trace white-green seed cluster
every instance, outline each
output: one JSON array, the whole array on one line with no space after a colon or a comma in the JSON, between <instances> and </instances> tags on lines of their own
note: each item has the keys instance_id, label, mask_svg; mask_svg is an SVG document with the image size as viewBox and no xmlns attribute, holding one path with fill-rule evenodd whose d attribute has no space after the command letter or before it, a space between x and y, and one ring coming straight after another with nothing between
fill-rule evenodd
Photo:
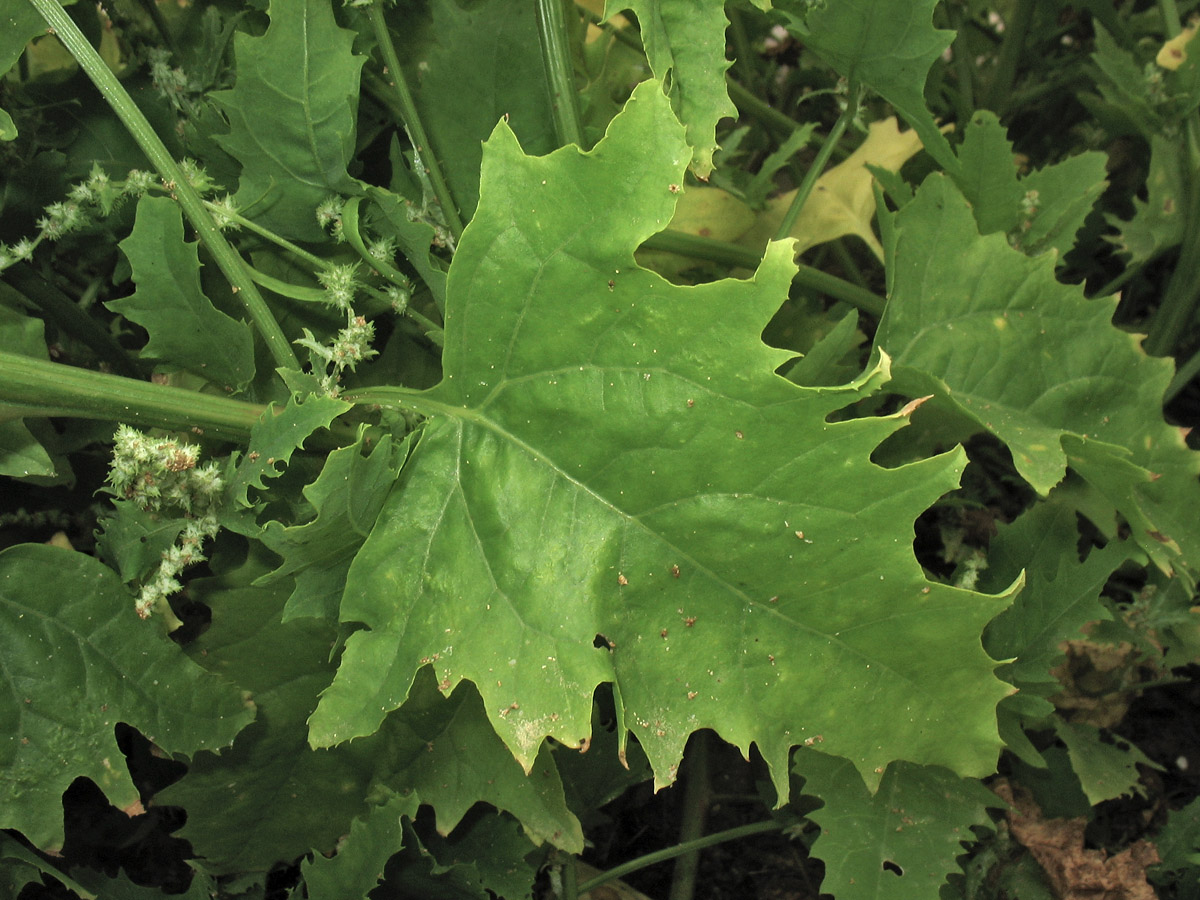
<instances>
[{"instance_id":1,"label":"white-green seed cluster","mask_svg":"<svg viewBox=\"0 0 1200 900\"><path fill-rule=\"evenodd\" d=\"M158 569L142 587L135 605L138 614L145 619L154 609L166 610L168 597L182 589L179 577L186 567L206 560L202 552L203 541L215 536L219 529L216 510L225 485L215 462L199 465L199 448L172 438L154 437L122 424L114 436L113 463L107 480L114 492L148 512L182 514L186 521L178 541L164 553Z\"/></svg>"}]
</instances>

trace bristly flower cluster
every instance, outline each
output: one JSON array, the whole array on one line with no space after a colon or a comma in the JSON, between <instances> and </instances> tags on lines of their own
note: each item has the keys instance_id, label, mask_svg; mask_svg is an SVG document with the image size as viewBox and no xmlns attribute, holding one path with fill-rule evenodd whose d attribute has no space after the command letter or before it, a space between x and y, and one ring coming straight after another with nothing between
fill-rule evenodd
<instances>
[{"instance_id":1,"label":"bristly flower cluster","mask_svg":"<svg viewBox=\"0 0 1200 900\"><path fill-rule=\"evenodd\" d=\"M202 552L203 540L214 537L219 530L216 509L225 485L215 462L198 465L199 448L172 438L153 437L122 424L114 436L113 460L107 481L114 493L148 512L183 514L186 523L176 543L164 553L158 569L142 587L134 608L142 618L148 617L154 609L169 610L166 599L183 588L178 578L186 567L206 560Z\"/></svg>"}]
</instances>

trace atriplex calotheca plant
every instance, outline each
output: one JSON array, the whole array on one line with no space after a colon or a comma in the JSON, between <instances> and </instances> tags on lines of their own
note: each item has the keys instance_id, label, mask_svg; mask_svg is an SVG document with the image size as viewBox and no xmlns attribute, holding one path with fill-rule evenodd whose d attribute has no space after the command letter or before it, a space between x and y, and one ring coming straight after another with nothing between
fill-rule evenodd
<instances>
[{"instance_id":1,"label":"atriplex calotheca plant","mask_svg":"<svg viewBox=\"0 0 1200 900\"><path fill-rule=\"evenodd\" d=\"M29 899L55 880L81 896L151 896L156 886L202 897L575 896L657 858L695 859L705 826L709 755L718 738L755 762L760 819L707 841L781 832L825 868L819 891L839 899L1075 895L1084 868L1129 896L1194 896L1200 829L1194 790L1163 801L1141 829L1100 850L1065 844L1066 866L1029 837L1030 823L1097 822L1104 803L1151 791L1145 772L1180 778L1129 730L1131 697L1196 660L1200 638L1192 605L1200 562L1200 460L1177 425L1200 420L1192 389L1200 260L1200 74L1187 5L965 0L718 0L353 2L294 0L59 5L58 0L0 0L0 472L7 480L0 582L4 735L0 739L0 882ZM599 808L643 783L670 787L682 766L688 795L679 847L588 877L577 858L602 863ZM84 864L67 824L90 780L110 803L159 835L182 807L170 874L113 854L103 872ZM50 540L33 525L90 515L100 491L99 518ZM677 867L672 897L700 896L690 862Z\"/></svg>"}]
</instances>

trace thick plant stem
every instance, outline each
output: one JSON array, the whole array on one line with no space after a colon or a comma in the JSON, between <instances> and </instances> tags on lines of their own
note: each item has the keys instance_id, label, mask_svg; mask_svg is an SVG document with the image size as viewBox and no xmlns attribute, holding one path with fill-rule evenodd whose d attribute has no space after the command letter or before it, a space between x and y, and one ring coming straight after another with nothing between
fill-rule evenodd
<instances>
[{"instance_id":1,"label":"thick plant stem","mask_svg":"<svg viewBox=\"0 0 1200 900\"><path fill-rule=\"evenodd\" d=\"M326 261L254 222L211 201L205 201L206 208L214 214L228 219L239 227L247 230L285 250L318 270L322 269L327 265Z\"/></svg>"},{"instance_id":2,"label":"thick plant stem","mask_svg":"<svg viewBox=\"0 0 1200 900\"><path fill-rule=\"evenodd\" d=\"M385 19L381 2L373 2L366 8L387 70L388 82L394 93L400 109L402 120L410 141L418 153L419 162L424 168L444 216L446 224L457 244L464 226L433 148L425 131L409 88Z\"/></svg>"},{"instance_id":3,"label":"thick plant stem","mask_svg":"<svg viewBox=\"0 0 1200 900\"><path fill-rule=\"evenodd\" d=\"M543 60L546 71L557 138L560 146L573 144L586 151L580 112L574 78L574 71L563 5L562 0L536 0L537 20Z\"/></svg>"},{"instance_id":4,"label":"thick plant stem","mask_svg":"<svg viewBox=\"0 0 1200 900\"><path fill-rule=\"evenodd\" d=\"M578 885L579 894L585 893L601 885L646 867L675 858L684 853L755 835L783 830L784 824L772 820L740 826L714 833L686 844L681 844L648 854L615 867Z\"/></svg>"},{"instance_id":5,"label":"thick plant stem","mask_svg":"<svg viewBox=\"0 0 1200 900\"><path fill-rule=\"evenodd\" d=\"M248 439L251 429L265 411L265 407L228 398L101 373L0 351L0 418L32 416L60 416L99 420L111 420L140 426L193 431L198 434L241 442Z\"/></svg>"},{"instance_id":6,"label":"thick plant stem","mask_svg":"<svg viewBox=\"0 0 1200 900\"><path fill-rule=\"evenodd\" d=\"M686 760L685 787L680 834L680 845L691 848L676 858L668 900L694 900L701 850L693 844L703 836L712 793L710 764L711 732L704 730L695 734L692 740L692 757Z\"/></svg>"},{"instance_id":7,"label":"thick plant stem","mask_svg":"<svg viewBox=\"0 0 1200 900\"><path fill-rule=\"evenodd\" d=\"M218 228L200 196L187 180L182 170L132 99L90 43L56 0L29 0L95 85L158 172L206 248L232 287L236 297L266 344L275 362L282 367L299 368L299 363L288 340L251 278L243 261Z\"/></svg>"},{"instance_id":8,"label":"thick plant stem","mask_svg":"<svg viewBox=\"0 0 1200 900\"><path fill-rule=\"evenodd\" d=\"M673 230L666 230L649 238L642 246L648 249L667 251L691 257L749 269L756 269L761 260L759 255L742 246ZM809 266L798 264L798 270L793 280L797 284L829 295L875 317L881 316L885 306L885 299L853 283Z\"/></svg>"},{"instance_id":9,"label":"thick plant stem","mask_svg":"<svg viewBox=\"0 0 1200 900\"><path fill-rule=\"evenodd\" d=\"M858 106L861 95L861 87L852 84L846 105L808 170L778 228L775 234L775 240L781 240L789 236L805 204L848 125L858 113Z\"/></svg>"}]
</instances>

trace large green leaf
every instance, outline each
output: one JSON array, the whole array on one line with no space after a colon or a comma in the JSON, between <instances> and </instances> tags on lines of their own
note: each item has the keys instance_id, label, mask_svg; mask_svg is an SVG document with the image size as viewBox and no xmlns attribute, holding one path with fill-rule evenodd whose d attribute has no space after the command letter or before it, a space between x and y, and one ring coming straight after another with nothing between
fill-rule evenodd
<instances>
[{"instance_id":1,"label":"large green leaf","mask_svg":"<svg viewBox=\"0 0 1200 900\"><path fill-rule=\"evenodd\" d=\"M114 804L124 807L139 799L113 734L117 722L129 723L170 754L225 747L254 717L253 709L231 685L194 665L163 635L161 626L138 618L132 598L115 573L87 555L43 545L19 545L0 553L0 656L4 661L4 684L8 699L0 712L6 737L0 759L0 825L18 829L35 844L46 849L62 843L62 794L76 777L88 777L101 786Z\"/></svg>"},{"instance_id":2,"label":"large green leaf","mask_svg":"<svg viewBox=\"0 0 1200 900\"><path fill-rule=\"evenodd\" d=\"M182 216L178 205L168 198L145 196L139 201L133 232L119 245L128 259L137 288L133 296L105 303L107 307L145 328L150 338L141 354L187 369L226 389L244 387L254 375L254 358L251 332L247 326L216 309L201 289L197 243L185 243Z\"/></svg>"},{"instance_id":3,"label":"large green leaf","mask_svg":"<svg viewBox=\"0 0 1200 900\"><path fill-rule=\"evenodd\" d=\"M896 386L915 396L934 394L1007 443L1019 473L1043 494L1064 477L1068 463L1108 497L1132 525L1132 538L1165 569L1182 555L1193 566L1200 565L1200 531L1193 515L1200 502L1195 476L1200 469L1200 456L1187 449L1180 432L1161 419L1161 398L1171 374L1170 362L1145 356L1135 337L1111 327L1114 300L1085 300L1079 287L1061 284L1054 280L1052 254L1031 259L1011 247L1002 235L979 236L969 205L946 177L935 175L926 180L911 203L896 215L889 261L890 301L876 336L877 347L893 356Z\"/></svg>"},{"instance_id":4,"label":"large green leaf","mask_svg":"<svg viewBox=\"0 0 1200 900\"><path fill-rule=\"evenodd\" d=\"M230 133L217 140L243 167L236 199L247 215L286 237L314 240L323 236L314 215L316 206L330 193L356 190L346 166L353 155L360 70L364 59L351 52L355 34L337 26L329 0L272 0L269 9L272 24L261 38L238 32L234 41L238 77L234 89L211 94L230 118Z\"/></svg>"},{"instance_id":5,"label":"large green leaf","mask_svg":"<svg viewBox=\"0 0 1200 900\"><path fill-rule=\"evenodd\" d=\"M737 117L737 110L729 98L724 76L731 64L725 57L725 31L729 24L720 0L608 0L603 15L607 19L625 9L631 9L637 16L642 42L655 78L669 84L673 105L685 127L689 146L693 148L692 169L699 178L706 181L713 168L712 156L716 148L716 125L722 117Z\"/></svg>"},{"instance_id":6,"label":"large green leaf","mask_svg":"<svg viewBox=\"0 0 1200 900\"><path fill-rule=\"evenodd\" d=\"M912 521L956 482L964 458L960 451L889 471L870 463L873 448L907 421L905 415L829 422L830 414L871 393L887 379L886 360L845 388L802 388L774 374L790 354L764 346L759 335L786 296L794 269L790 242L772 245L754 280L676 287L634 264L634 249L672 218L673 192L691 155L660 84L641 85L591 153L568 147L543 158L528 157L503 123L486 145L480 206L457 251L448 282L444 381L426 393L375 389L374 396L424 411L432 417L349 575L340 617L367 627L349 638L339 671L310 722L315 747L376 732L386 712L403 704L418 670L430 665L444 693L466 678L475 683L494 727L527 769L547 736L574 747L589 739L593 691L601 682L615 682L618 714L644 747L660 784L672 781L688 734L708 726L746 751L757 743L785 797L789 748L820 737L825 748L852 759L870 783L896 757L943 764L967 773L992 771L997 746L994 705L1005 692L978 640L982 625L1009 601L927 584L912 555Z\"/></svg>"},{"instance_id":7,"label":"large green leaf","mask_svg":"<svg viewBox=\"0 0 1200 900\"><path fill-rule=\"evenodd\" d=\"M851 763L801 748L793 761L796 773L805 778L803 793L818 796L825 805L808 815L822 830L811 851L826 864L821 894L833 894L839 900L921 900L936 897L948 874L960 871L956 858L965 852L965 845L974 839L971 827L992 825L986 808L1003 806L1003 802L977 781L960 778L945 769L900 763L890 764L876 793L872 795Z\"/></svg>"},{"instance_id":8,"label":"large green leaf","mask_svg":"<svg viewBox=\"0 0 1200 900\"><path fill-rule=\"evenodd\" d=\"M864 84L881 94L918 133L924 147L948 173L957 173L958 161L924 101L924 86L931 67L953 40L954 32L935 29L932 23L936 0L910 0L901 4L891 0L839 0L835 2L810 4L805 0L780 0L775 5L789 17L789 27L799 35L807 46L846 79Z\"/></svg>"}]
</instances>

